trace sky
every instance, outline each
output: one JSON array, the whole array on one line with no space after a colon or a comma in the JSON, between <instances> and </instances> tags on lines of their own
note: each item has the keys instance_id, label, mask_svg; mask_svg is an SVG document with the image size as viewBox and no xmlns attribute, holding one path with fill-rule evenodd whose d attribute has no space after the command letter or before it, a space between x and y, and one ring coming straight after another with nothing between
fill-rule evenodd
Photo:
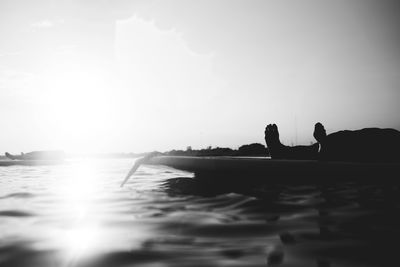
<instances>
[{"instance_id":1,"label":"sky","mask_svg":"<svg viewBox=\"0 0 400 267\"><path fill-rule=\"evenodd\" d=\"M70 152L136 152L217 146L236 148L245 143L264 142L264 127L270 123L277 123L283 143L291 145L311 143L314 123L324 123L328 133L344 129L357 129L367 127L400 128L400 23L400 5L394 0L201 0L95 0L36 0L0 0L0 151L17 153L38 150L60 149Z\"/></svg>"}]
</instances>

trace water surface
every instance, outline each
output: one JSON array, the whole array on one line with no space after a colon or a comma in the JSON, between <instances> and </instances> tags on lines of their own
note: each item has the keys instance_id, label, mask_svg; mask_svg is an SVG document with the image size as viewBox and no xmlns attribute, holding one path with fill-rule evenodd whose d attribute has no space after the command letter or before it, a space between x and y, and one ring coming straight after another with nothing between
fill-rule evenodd
<instances>
[{"instance_id":1,"label":"water surface","mask_svg":"<svg viewBox=\"0 0 400 267\"><path fill-rule=\"evenodd\" d=\"M203 183L193 178L194 174L160 166L142 166L135 175L123 188L118 187L132 165L134 160L118 159L108 160L78 160L55 166L20 166L0 167L0 266L27 266L32 267L63 266L263 266L399 266L397 249L400 233L398 213L400 205L399 185L363 184L352 182L294 185L288 184L267 184L253 188L232 188L218 184Z\"/></svg>"}]
</instances>

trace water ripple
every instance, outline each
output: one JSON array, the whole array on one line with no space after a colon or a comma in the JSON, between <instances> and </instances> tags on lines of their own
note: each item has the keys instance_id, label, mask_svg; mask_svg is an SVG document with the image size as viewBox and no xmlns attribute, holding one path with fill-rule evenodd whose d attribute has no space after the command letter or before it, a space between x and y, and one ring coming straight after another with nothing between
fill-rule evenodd
<instances>
[{"instance_id":1,"label":"water ripple","mask_svg":"<svg viewBox=\"0 0 400 267\"><path fill-rule=\"evenodd\" d=\"M0 199L13 198L31 198L35 196L34 194L27 192L19 192L15 193L12 193L4 196L0 196Z\"/></svg>"},{"instance_id":2,"label":"water ripple","mask_svg":"<svg viewBox=\"0 0 400 267\"><path fill-rule=\"evenodd\" d=\"M11 217L26 217L33 216L33 214L29 212L14 210L2 210L4 211L0 211L0 216Z\"/></svg>"},{"instance_id":3,"label":"water ripple","mask_svg":"<svg viewBox=\"0 0 400 267\"><path fill-rule=\"evenodd\" d=\"M119 187L121 181L132 165L132 160L80 160L61 166L14 166L0 169L0 266L41 267L56 266L278 266L396 266L400 264L397 254L397 243L400 238L398 226L400 222L400 186L347 182L324 184L266 184L255 187L237 185L210 179L202 180L190 173L174 170L170 168L143 166L124 188Z\"/></svg>"}]
</instances>

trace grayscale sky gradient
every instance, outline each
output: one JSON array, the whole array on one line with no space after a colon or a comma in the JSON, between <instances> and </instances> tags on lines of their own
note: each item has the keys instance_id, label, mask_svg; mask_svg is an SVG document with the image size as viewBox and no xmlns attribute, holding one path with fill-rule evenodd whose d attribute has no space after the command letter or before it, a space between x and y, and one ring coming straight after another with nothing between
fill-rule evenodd
<instances>
[{"instance_id":1,"label":"grayscale sky gradient","mask_svg":"<svg viewBox=\"0 0 400 267\"><path fill-rule=\"evenodd\" d=\"M264 125L274 122L278 124L283 142L290 144L309 144L312 140L313 124L318 121L324 123L328 132L366 127L383 127L400 128L400 6L397 1L341 0L274 0L232 0L84 1L42 1L0 0L0 143L1 150L13 152L50 149L83 152L120 152L158 150L177 148L215 146L236 147L246 143L263 142Z\"/></svg>"}]
</instances>

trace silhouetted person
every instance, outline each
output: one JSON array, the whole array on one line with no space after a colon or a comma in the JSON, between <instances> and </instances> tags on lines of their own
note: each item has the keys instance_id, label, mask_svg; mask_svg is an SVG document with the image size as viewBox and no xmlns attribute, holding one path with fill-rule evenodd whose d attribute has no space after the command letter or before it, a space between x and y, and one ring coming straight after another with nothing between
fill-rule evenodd
<instances>
[{"instance_id":1,"label":"silhouetted person","mask_svg":"<svg viewBox=\"0 0 400 267\"><path fill-rule=\"evenodd\" d=\"M280 141L278 129L275 124L269 124L265 130L265 140L269 149L272 159L313 159L343 161L376 162L381 162L400 161L400 132L394 129L367 128L353 131L346 130L337 132L327 135L324 126L320 123L316 123L314 130L314 138L319 142L309 146L297 146L291 147L283 145Z\"/></svg>"}]
</instances>

